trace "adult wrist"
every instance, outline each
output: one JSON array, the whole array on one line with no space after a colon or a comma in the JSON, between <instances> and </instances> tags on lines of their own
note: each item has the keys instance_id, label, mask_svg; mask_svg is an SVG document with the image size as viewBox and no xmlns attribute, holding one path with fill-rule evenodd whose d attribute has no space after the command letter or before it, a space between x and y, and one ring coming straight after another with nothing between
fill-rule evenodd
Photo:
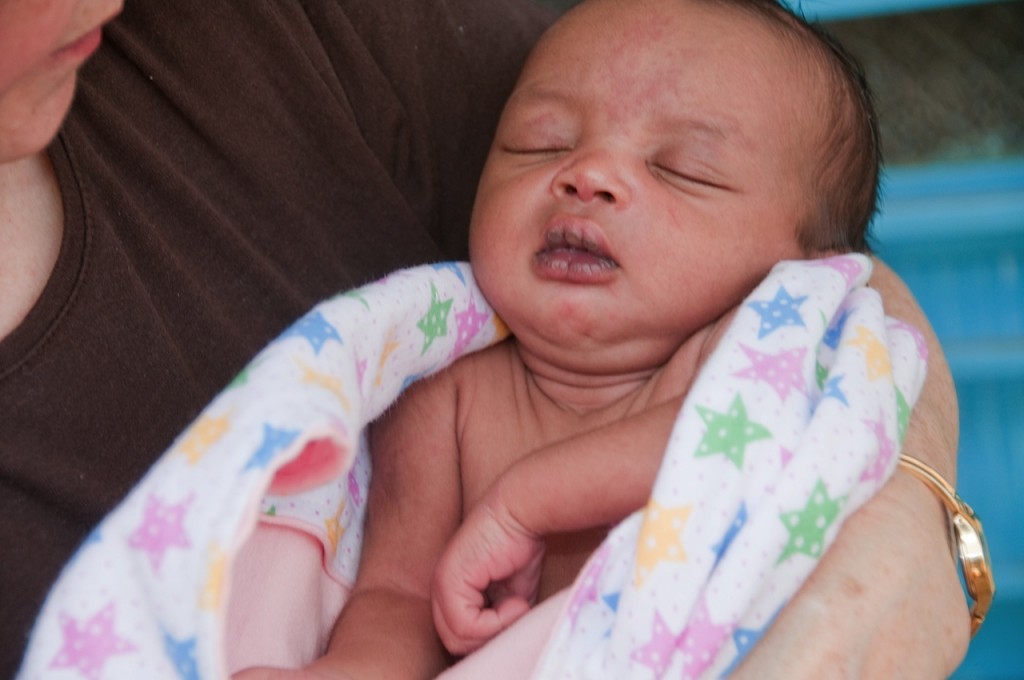
<instances>
[{"instance_id":1,"label":"adult wrist","mask_svg":"<svg viewBox=\"0 0 1024 680\"><path fill-rule=\"evenodd\" d=\"M924 484L938 499L944 507L968 597L973 601L970 608L972 638L977 633L991 605L995 592L995 586L990 557L981 522L974 510L960 498L953 486L933 468L917 458L904 454L899 458L899 467Z\"/></svg>"}]
</instances>

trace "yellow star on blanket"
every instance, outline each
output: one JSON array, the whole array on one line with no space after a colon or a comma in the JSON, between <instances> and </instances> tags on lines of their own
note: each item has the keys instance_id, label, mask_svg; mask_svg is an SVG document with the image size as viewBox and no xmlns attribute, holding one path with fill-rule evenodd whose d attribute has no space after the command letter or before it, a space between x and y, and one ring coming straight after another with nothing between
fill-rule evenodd
<instances>
[{"instance_id":1,"label":"yellow star on blanket","mask_svg":"<svg viewBox=\"0 0 1024 680\"><path fill-rule=\"evenodd\" d=\"M643 522L637 547L635 580L638 587L650 576L657 565L663 561L686 562L688 558L682 540L682 532L692 511L692 506L667 507L660 505L657 501L651 500L645 509Z\"/></svg>"}]
</instances>

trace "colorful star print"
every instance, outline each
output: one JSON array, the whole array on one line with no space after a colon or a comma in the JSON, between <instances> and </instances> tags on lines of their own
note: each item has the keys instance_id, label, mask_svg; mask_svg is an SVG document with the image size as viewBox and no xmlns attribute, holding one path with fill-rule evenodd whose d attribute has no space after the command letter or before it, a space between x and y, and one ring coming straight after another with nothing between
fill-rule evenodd
<instances>
[{"instance_id":1,"label":"colorful star print","mask_svg":"<svg viewBox=\"0 0 1024 680\"><path fill-rule=\"evenodd\" d=\"M211 447L227 433L230 427L230 419L226 417L215 417L211 415L204 415L188 430L177 447L177 451L187 459L189 465L195 465L204 457Z\"/></svg>"},{"instance_id":2,"label":"colorful star print","mask_svg":"<svg viewBox=\"0 0 1024 680\"><path fill-rule=\"evenodd\" d=\"M164 630L164 649L178 676L183 680L200 680L195 656L196 638L194 637L179 641Z\"/></svg>"},{"instance_id":3,"label":"colorful star print","mask_svg":"<svg viewBox=\"0 0 1024 680\"><path fill-rule=\"evenodd\" d=\"M898 388L895 390L897 399L897 408L898 440L902 446L903 441L904 442L907 429L909 425L909 420L911 413L911 407L902 391Z\"/></svg>"},{"instance_id":4,"label":"colorful star print","mask_svg":"<svg viewBox=\"0 0 1024 680\"><path fill-rule=\"evenodd\" d=\"M345 528L341 521L342 516L346 505L346 499L343 498L341 502L332 516L324 520L324 527L326 532L331 556L337 551L337 547L344 533Z\"/></svg>"},{"instance_id":5,"label":"colorful star print","mask_svg":"<svg viewBox=\"0 0 1024 680\"><path fill-rule=\"evenodd\" d=\"M804 321L799 312L799 306L806 300L807 296L794 298L787 292L784 286L780 286L773 299L769 301L752 301L746 305L755 310L761 317L761 323L758 334L758 338L763 338L778 329L793 326L805 326Z\"/></svg>"},{"instance_id":6,"label":"colorful star print","mask_svg":"<svg viewBox=\"0 0 1024 680\"><path fill-rule=\"evenodd\" d=\"M289 328L281 334L281 339L299 337L307 340L317 356L328 341L343 342L339 333L323 316L321 312L314 310L300 319Z\"/></svg>"},{"instance_id":7,"label":"colorful star print","mask_svg":"<svg viewBox=\"0 0 1024 680\"><path fill-rule=\"evenodd\" d=\"M378 367L377 374L375 378L375 385L379 387L382 383L384 375L384 368L391 356L401 347L401 343L394 339L393 335L389 332L388 337L383 346L380 359L378 363Z\"/></svg>"},{"instance_id":8,"label":"colorful star print","mask_svg":"<svg viewBox=\"0 0 1024 680\"><path fill-rule=\"evenodd\" d=\"M83 624L62 612L58 615L63 638L62 646L49 665L50 669L73 668L89 680L99 680L102 676L104 666L110 657L136 651L136 646L129 641L119 637L115 632L115 607L113 603L109 603Z\"/></svg>"},{"instance_id":9,"label":"colorful star print","mask_svg":"<svg viewBox=\"0 0 1024 680\"><path fill-rule=\"evenodd\" d=\"M461 267L459 267L457 263L449 261L447 262L438 263L431 265L435 271L443 271L448 270L454 273L455 276L464 284L466 284L466 280Z\"/></svg>"},{"instance_id":10,"label":"colorful star print","mask_svg":"<svg viewBox=\"0 0 1024 680\"><path fill-rule=\"evenodd\" d=\"M370 306L367 300L363 295L363 289L356 289L354 290L348 291L342 294L343 297L345 297L356 300L362 304L365 309L369 310Z\"/></svg>"},{"instance_id":11,"label":"colorful star print","mask_svg":"<svg viewBox=\"0 0 1024 680\"><path fill-rule=\"evenodd\" d=\"M447 320L454 299L441 300L435 285L431 281L431 303L427 313L418 321L417 326L424 334L424 343L421 354L425 353L436 339L448 335Z\"/></svg>"},{"instance_id":12,"label":"colorful star print","mask_svg":"<svg viewBox=\"0 0 1024 680\"><path fill-rule=\"evenodd\" d=\"M733 642L736 648L736 655L720 677L729 677L746 657L765 633L772 621L771 620L760 629L740 628L736 629L732 635Z\"/></svg>"},{"instance_id":13,"label":"colorful star print","mask_svg":"<svg viewBox=\"0 0 1024 680\"><path fill-rule=\"evenodd\" d=\"M354 507L358 508L363 503L361 487L357 478L355 468L352 468L347 475L347 490Z\"/></svg>"},{"instance_id":14,"label":"colorful star print","mask_svg":"<svg viewBox=\"0 0 1024 680\"><path fill-rule=\"evenodd\" d=\"M268 424L264 424L263 439L260 445L250 458L245 467L246 470L265 468L278 453L289 447L300 434L299 430L288 430L276 428Z\"/></svg>"},{"instance_id":15,"label":"colorful star print","mask_svg":"<svg viewBox=\"0 0 1024 680\"><path fill-rule=\"evenodd\" d=\"M229 384L227 388L238 388L248 383L253 366L252 365L248 365L235 376Z\"/></svg>"},{"instance_id":16,"label":"colorful star print","mask_svg":"<svg viewBox=\"0 0 1024 680\"><path fill-rule=\"evenodd\" d=\"M713 663L718 651L729 638L731 625L727 624L718 624L712 621L706 600L702 597L691 618L690 623L681 635L677 646L683 655L683 678L698 678Z\"/></svg>"},{"instance_id":17,"label":"colorful star print","mask_svg":"<svg viewBox=\"0 0 1024 680\"><path fill-rule=\"evenodd\" d=\"M899 329L904 331L911 335L914 340L919 358L923 361L927 360L929 353L927 344L925 339L918 329L908 323L897 321L893 321L890 326L895 329Z\"/></svg>"},{"instance_id":18,"label":"colorful star print","mask_svg":"<svg viewBox=\"0 0 1024 680\"><path fill-rule=\"evenodd\" d=\"M689 505L677 507L665 507L652 499L646 507L637 547L636 571L635 578L638 586L642 585L660 562L684 562L688 559L682 539L682 533L692 509Z\"/></svg>"},{"instance_id":19,"label":"colorful star print","mask_svg":"<svg viewBox=\"0 0 1024 680\"><path fill-rule=\"evenodd\" d=\"M852 310L844 308L839 314L831 325L827 329L823 337L822 342L833 350L837 349L846 324L851 316Z\"/></svg>"},{"instance_id":20,"label":"colorful star print","mask_svg":"<svg viewBox=\"0 0 1024 680\"><path fill-rule=\"evenodd\" d=\"M355 356L357 379L357 385L362 386L368 364L367 360L361 357L356 354Z\"/></svg>"},{"instance_id":21,"label":"colorful star print","mask_svg":"<svg viewBox=\"0 0 1024 680\"><path fill-rule=\"evenodd\" d=\"M677 636L670 631L660 612L656 611L650 639L646 644L632 652L631 658L652 670L656 678L662 677L667 669L676 650Z\"/></svg>"},{"instance_id":22,"label":"colorful star print","mask_svg":"<svg viewBox=\"0 0 1024 680\"><path fill-rule=\"evenodd\" d=\"M830 268L842 275L848 288L852 286L856 280L864 270L862 264L854 258L840 257L835 257L816 261L816 264Z\"/></svg>"},{"instance_id":23,"label":"colorful star print","mask_svg":"<svg viewBox=\"0 0 1024 680\"><path fill-rule=\"evenodd\" d=\"M329 375L318 371L310 367L298 358L294 358L301 370L300 384L315 386L325 390L333 395L338 401L345 412L351 411L351 403L345 391L341 380L335 376Z\"/></svg>"},{"instance_id":24,"label":"colorful star print","mask_svg":"<svg viewBox=\"0 0 1024 680\"><path fill-rule=\"evenodd\" d=\"M212 543L209 548L207 558L207 575L201 592L200 592L198 605L200 609L207 611L219 611L224 588L228 564L228 555L218 543Z\"/></svg>"},{"instance_id":25,"label":"colorful star print","mask_svg":"<svg viewBox=\"0 0 1024 680\"><path fill-rule=\"evenodd\" d=\"M142 523L128 539L128 544L133 548L146 552L154 572L158 573L167 551L172 547L187 548L191 545L185 533L183 525L185 514L195 495L191 494L179 504L167 505L154 495L147 496Z\"/></svg>"},{"instance_id":26,"label":"colorful star print","mask_svg":"<svg viewBox=\"0 0 1024 680\"><path fill-rule=\"evenodd\" d=\"M707 428L696 451L696 457L704 457L723 453L737 468L742 469L747 445L758 440L770 438L772 433L764 426L748 419L746 409L741 396L737 394L726 413L722 413L700 406L696 407Z\"/></svg>"},{"instance_id":27,"label":"colorful star print","mask_svg":"<svg viewBox=\"0 0 1024 680\"><path fill-rule=\"evenodd\" d=\"M660 612L656 611L649 641L631 653L631 659L651 669L656 677L662 677L668 669L675 654L681 651L683 664L682 678L697 678L713 662L718 650L729 637L729 625L716 624L711 620L705 600L701 599L698 603L687 627L678 635L672 633Z\"/></svg>"},{"instance_id":28,"label":"colorful star print","mask_svg":"<svg viewBox=\"0 0 1024 680\"><path fill-rule=\"evenodd\" d=\"M736 373L736 376L766 383L778 394L780 400L785 401L792 390L803 394L805 390L805 381L803 375L803 361L807 351L807 347L799 347L787 350L783 350L775 354L766 354L753 349L741 343L740 346L751 362L751 366Z\"/></svg>"},{"instance_id":29,"label":"colorful star print","mask_svg":"<svg viewBox=\"0 0 1024 680\"><path fill-rule=\"evenodd\" d=\"M849 403L845 394L841 389L840 384L845 377L842 375L837 375L828 379L824 387L822 395L823 398L833 398L845 405L849 407Z\"/></svg>"},{"instance_id":30,"label":"colorful star print","mask_svg":"<svg viewBox=\"0 0 1024 680\"><path fill-rule=\"evenodd\" d=\"M871 465L860 476L861 481L867 481L871 480L880 481L886 479L891 463L896 455L896 451L893 441L887 436L884 421L880 418L872 421L864 420L864 424L874 433L878 444L878 453Z\"/></svg>"},{"instance_id":31,"label":"colorful star print","mask_svg":"<svg viewBox=\"0 0 1024 680\"><path fill-rule=\"evenodd\" d=\"M834 499L830 498L823 481L819 479L807 502L802 510L781 513L780 517L789 533L789 539L778 561L780 564L794 554L800 553L817 559L823 554L825 533L838 516L844 497Z\"/></svg>"},{"instance_id":32,"label":"colorful star print","mask_svg":"<svg viewBox=\"0 0 1024 680\"><path fill-rule=\"evenodd\" d=\"M871 330L864 326L857 326L855 330L855 337L847 342L851 346L858 347L864 352L867 364L868 376L870 380L892 375L892 368L887 347Z\"/></svg>"},{"instance_id":33,"label":"colorful star print","mask_svg":"<svg viewBox=\"0 0 1024 680\"><path fill-rule=\"evenodd\" d=\"M452 353L453 357L461 356L469 344L489 319L489 314L483 311L478 310L475 303L475 299L471 298L468 306L464 311L456 313L457 339Z\"/></svg>"},{"instance_id":34,"label":"colorful star print","mask_svg":"<svg viewBox=\"0 0 1024 680\"><path fill-rule=\"evenodd\" d=\"M715 564L719 562L730 544L742 529L746 523L748 518L746 503L744 501L741 506L729 528L728 528L720 541L711 547L715 554Z\"/></svg>"},{"instance_id":35,"label":"colorful star print","mask_svg":"<svg viewBox=\"0 0 1024 680\"><path fill-rule=\"evenodd\" d=\"M567 611L572 625L574 627L581 610L588 602L597 602L599 596L598 585L599 578L607 562L610 552L610 547L604 545L587 564L582 576L573 591Z\"/></svg>"}]
</instances>

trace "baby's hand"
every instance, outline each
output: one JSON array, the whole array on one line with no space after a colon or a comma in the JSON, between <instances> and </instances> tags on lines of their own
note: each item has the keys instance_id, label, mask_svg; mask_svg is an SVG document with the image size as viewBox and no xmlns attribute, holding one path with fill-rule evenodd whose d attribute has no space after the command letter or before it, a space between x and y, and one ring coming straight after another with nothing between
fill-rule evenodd
<instances>
[{"instance_id":1,"label":"baby's hand","mask_svg":"<svg viewBox=\"0 0 1024 680\"><path fill-rule=\"evenodd\" d=\"M439 635L450 653L462 656L477 649L528 611L536 597L544 551L544 542L514 519L493 488L491 492L474 508L449 542L435 568L432 595L434 621Z\"/></svg>"}]
</instances>

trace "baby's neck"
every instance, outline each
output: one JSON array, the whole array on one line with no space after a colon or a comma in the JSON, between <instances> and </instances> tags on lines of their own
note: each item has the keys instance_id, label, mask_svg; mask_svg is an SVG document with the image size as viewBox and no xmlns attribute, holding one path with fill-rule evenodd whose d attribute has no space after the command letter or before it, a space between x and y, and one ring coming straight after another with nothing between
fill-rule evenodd
<instances>
[{"instance_id":1,"label":"baby's neck","mask_svg":"<svg viewBox=\"0 0 1024 680\"><path fill-rule=\"evenodd\" d=\"M620 417L642 411L651 406L686 392L710 351L717 336L717 324L712 324L694 334L662 364L629 372L589 373L546 362L519 343L514 344L515 350L523 364L537 398L543 399L562 410L582 416Z\"/></svg>"}]
</instances>

